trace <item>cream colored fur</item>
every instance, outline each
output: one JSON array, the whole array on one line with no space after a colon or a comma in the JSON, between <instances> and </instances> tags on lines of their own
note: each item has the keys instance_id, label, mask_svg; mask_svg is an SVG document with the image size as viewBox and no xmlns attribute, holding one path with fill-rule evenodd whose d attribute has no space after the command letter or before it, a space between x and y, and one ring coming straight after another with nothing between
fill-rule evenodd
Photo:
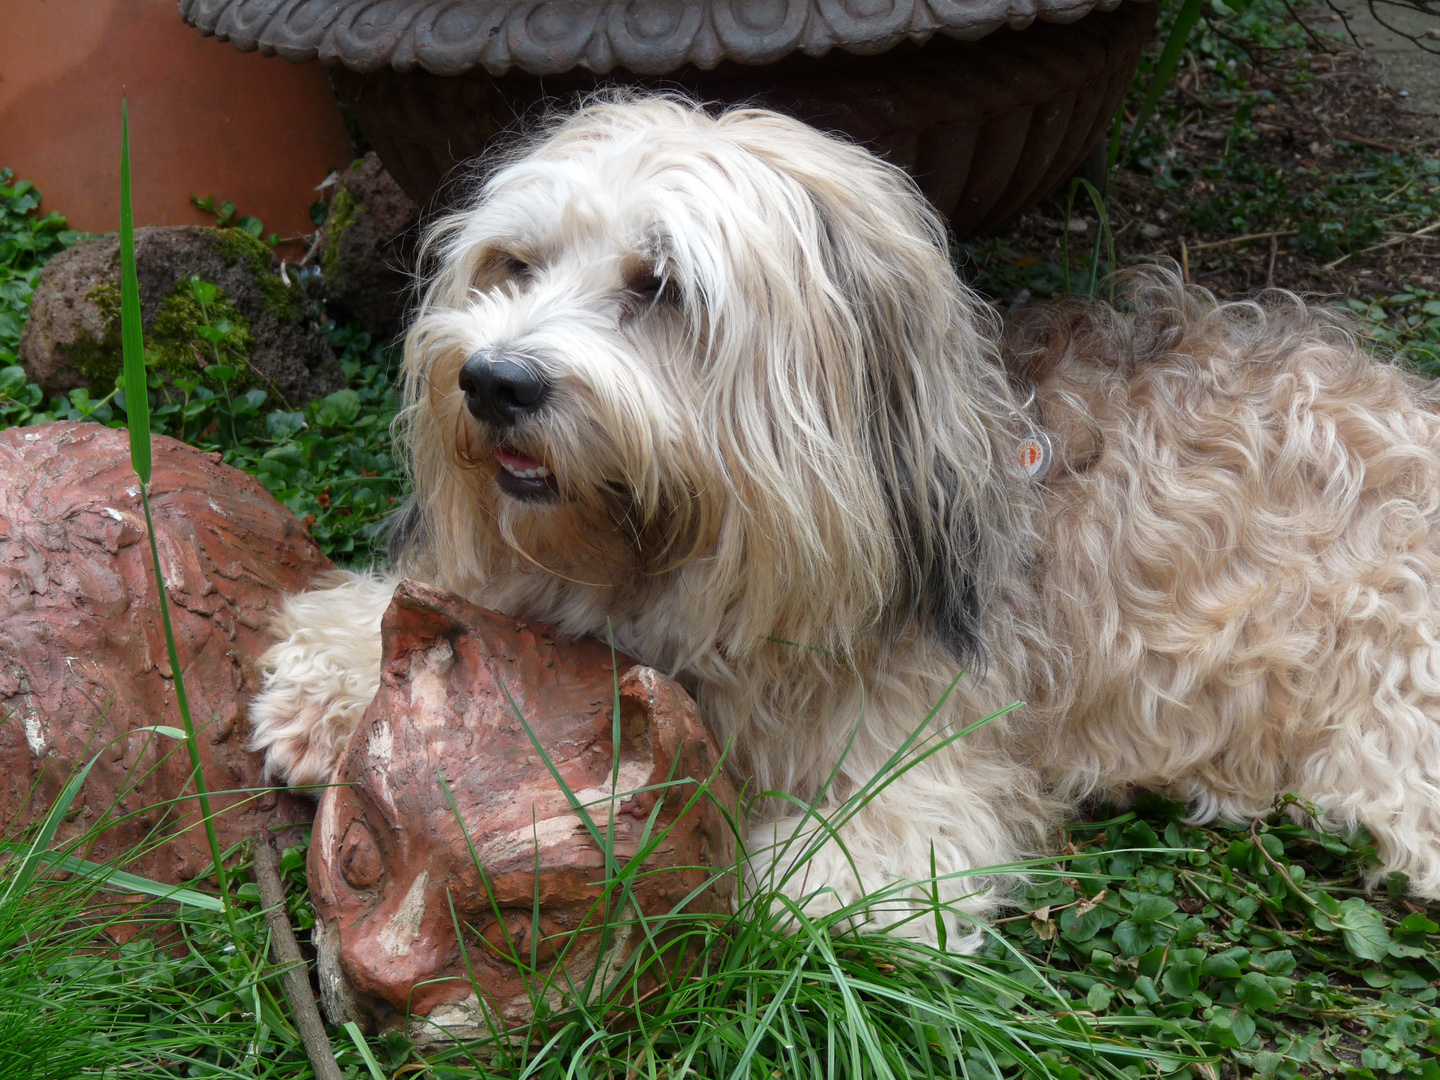
<instances>
[{"instance_id":1,"label":"cream colored fur","mask_svg":"<svg viewBox=\"0 0 1440 1080\"><path fill-rule=\"evenodd\" d=\"M936 931L904 898L937 867L954 943L995 903L1005 877L967 874L1041 852L1054 820L1081 797L1153 787L1189 801L1198 816L1248 818L1291 790L1320 807L1327 827L1372 829L1387 869L1406 871L1417 894L1440 897L1440 419L1431 387L1365 356L1349 337L1289 296L1258 306L1221 304L1157 271L1133 279L1127 315L1096 304L1057 305L1012 331L1008 342L951 270L942 227L905 176L863 151L769 112L741 109L715 117L674 98L600 100L554 124L488 177L471 204L438 224L425 247L432 270L406 349L406 409L399 434L415 475L415 502L401 529L396 568L500 610L602 638L685 681L752 789L820 799L822 815L868 782L965 671L931 728L939 736L1020 700L1027 705L970 733L899 777L779 887L817 912L889 889L900 901L872 905L872 923L924 938ZM251 727L274 775L293 783L320 783L378 683L378 622L393 582L358 576L291 600ZM458 385L459 366L483 347L522 352L553 382L553 394L536 416L500 434L471 418ZM814 825L778 799L761 804L751 843L754 881L778 880ZM501 441L546 464L558 480L559 502L522 503L498 489L494 448ZM1034 423L1053 434L1059 462L1042 485L1018 472L1015 447ZM634 290L652 276L667 284L654 299Z\"/></svg>"}]
</instances>

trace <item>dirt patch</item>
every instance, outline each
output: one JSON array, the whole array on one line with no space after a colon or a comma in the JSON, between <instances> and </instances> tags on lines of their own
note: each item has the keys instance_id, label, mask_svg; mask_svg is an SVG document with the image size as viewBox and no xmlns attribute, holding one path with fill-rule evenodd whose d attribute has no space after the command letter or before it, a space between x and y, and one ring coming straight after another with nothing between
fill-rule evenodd
<instances>
[{"instance_id":1,"label":"dirt patch","mask_svg":"<svg viewBox=\"0 0 1440 1080\"><path fill-rule=\"evenodd\" d=\"M1226 298L1277 286L1331 301L1440 289L1440 143L1428 114L1413 108L1374 73L1362 52L1333 39L1334 22L1322 13L1315 21L1326 32L1307 48L1252 49L1237 71L1217 73L1194 61L1181 72L1159 109L1165 121L1142 141L1128 164L1114 173L1106 207L1118 265L1160 257L1181 264L1191 280ZM988 240L970 246L976 284L991 295L1014 302L1063 290L1062 243L1068 235L1073 289L1084 284L1097 231L1097 216L1087 195L1079 196L1067 220L1063 191Z\"/></svg>"},{"instance_id":2,"label":"dirt patch","mask_svg":"<svg viewBox=\"0 0 1440 1080\"><path fill-rule=\"evenodd\" d=\"M1385 83L1407 100L1408 107L1427 115L1431 134L1440 134L1440 10L1431 16L1402 3L1374 0L1374 8L1365 0L1328 0L1339 16L1339 20L1363 49L1368 66Z\"/></svg>"}]
</instances>

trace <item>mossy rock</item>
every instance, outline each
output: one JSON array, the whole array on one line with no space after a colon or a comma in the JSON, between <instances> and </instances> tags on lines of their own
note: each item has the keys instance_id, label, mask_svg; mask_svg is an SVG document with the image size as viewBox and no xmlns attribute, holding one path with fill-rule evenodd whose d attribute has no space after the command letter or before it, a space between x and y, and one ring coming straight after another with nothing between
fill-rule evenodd
<instances>
[{"instance_id":1,"label":"mossy rock","mask_svg":"<svg viewBox=\"0 0 1440 1080\"><path fill-rule=\"evenodd\" d=\"M169 378L198 376L206 365L221 362L242 370L241 384L263 388L277 407L294 407L340 388L345 383L332 349L298 288L286 285L267 246L241 230L186 226L141 228L136 231L136 264L147 352L157 357L156 367ZM85 241L50 260L35 291L28 320L20 342L20 357L29 377L53 395L84 386L96 397L109 392L122 365L119 326L119 238L112 235ZM219 348L198 338L194 327L224 319L233 329ZM217 294L204 313L189 288L192 275L217 287Z\"/></svg>"},{"instance_id":2,"label":"mossy rock","mask_svg":"<svg viewBox=\"0 0 1440 1080\"><path fill-rule=\"evenodd\" d=\"M408 302L420 213L418 205L403 192L372 151L337 177L317 249L317 264L322 271L328 307L337 315L357 321L368 332L379 338L393 338L403 325Z\"/></svg>"}]
</instances>

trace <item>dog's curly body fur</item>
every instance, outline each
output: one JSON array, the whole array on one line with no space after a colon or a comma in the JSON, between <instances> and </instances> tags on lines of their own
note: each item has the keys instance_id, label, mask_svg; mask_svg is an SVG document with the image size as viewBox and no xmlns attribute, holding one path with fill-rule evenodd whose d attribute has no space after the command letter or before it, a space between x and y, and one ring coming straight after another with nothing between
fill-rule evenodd
<instances>
[{"instance_id":1,"label":"dog's curly body fur","mask_svg":"<svg viewBox=\"0 0 1440 1080\"><path fill-rule=\"evenodd\" d=\"M1226 306L1156 270L1130 280L1126 311L1079 300L1042 307L1003 335L950 268L942 226L902 174L859 149L762 110L711 116L681 100L652 98L595 102L552 127L491 174L473 205L442 221L427 244L437 266L407 342L402 432L416 491L397 531L396 568L499 610L602 638L685 682L751 787L819 801L821 815L867 783L944 698L932 728L947 733L1018 700L1027 704L955 740L886 785L781 887L817 913L889 889L898 902L872 904L874 923L926 938L936 926L906 900L933 891L893 886L940 875L953 944L995 902L1001 878L964 875L1041 852L1056 817L1094 793L1121 800L1143 786L1186 800L1198 817L1248 818L1295 791L1333 828L1369 827L1387 870L1405 871L1418 895L1440 897L1440 404L1428 383L1367 356L1341 326L1292 298ZM253 741L277 778L321 784L379 681L378 627L394 581L355 575L289 602L252 716ZM503 432L472 418L458 385L460 367L478 350L501 348L542 372L553 389L542 408ZM494 451L502 442L550 468L557 497L533 502L501 491ZM777 799L751 835L756 881L812 823ZM1040 484L1021 472L1015 448L1032 425L1050 433L1056 464Z\"/></svg>"}]
</instances>

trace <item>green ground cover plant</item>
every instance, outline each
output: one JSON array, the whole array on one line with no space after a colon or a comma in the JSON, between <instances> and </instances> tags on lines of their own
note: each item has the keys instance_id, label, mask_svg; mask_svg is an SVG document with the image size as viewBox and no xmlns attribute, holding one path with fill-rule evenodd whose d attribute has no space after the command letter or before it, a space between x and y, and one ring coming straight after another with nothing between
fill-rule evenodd
<instances>
[{"instance_id":1,"label":"green ground cover plant","mask_svg":"<svg viewBox=\"0 0 1440 1080\"><path fill-rule=\"evenodd\" d=\"M352 325L330 325L326 330L350 386L296 410L268 409L269 394L258 388L231 395L227 386L239 373L234 364L212 363L204 371L223 387L220 394L192 379L176 378L168 387L156 371L149 374L154 432L179 438L205 450L221 453L227 463L256 475L278 500L305 522L320 548L338 564L364 566L384 556L380 525L404 491L404 475L393 454L388 428L400 405L394 384L399 352ZM82 388L45 402L42 389L27 380L21 365L0 366L0 419L12 421L4 426L62 421L93 421L120 428L125 424L124 392L119 389L96 401ZM199 326L222 337L227 331L222 323ZM201 340L207 351L217 343Z\"/></svg>"},{"instance_id":2,"label":"green ground cover plant","mask_svg":"<svg viewBox=\"0 0 1440 1080\"><path fill-rule=\"evenodd\" d=\"M16 181L10 169L0 167L0 427L26 423L30 419L32 407L39 403L39 388L27 382L18 363L19 338L29 309L30 299L44 265L50 257L74 243L79 236L58 212L39 214L40 194L25 180Z\"/></svg>"},{"instance_id":3,"label":"green ground cover plant","mask_svg":"<svg viewBox=\"0 0 1440 1080\"><path fill-rule=\"evenodd\" d=\"M757 897L733 920L672 917L701 958L670 991L628 1014L596 1007L540 1012L529 1031L420 1056L398 1032L362 1040L385 1076L490 1077L928 1077L1002 1078L1309 1077L1434 1079L1440 1050L1434 911L1411 910L1399 893L1364 891L1369 843L1319 834L1277 814L1246 829L1186 827L1177 806L1146 798L1132 813L1071 827L1064 839L1071 855L1044 869L973 959L861 932L835 931L859 912L847 910L789 933L779 925L792 912ZM123 917L90 883L43 875L20 898L0 893L0 1033L0 1076L83 1075L53 1068L69 1060L112 1076L308 1077L310 1071L266 956L267 941L254 884L240 884L235 897L240 949L220 912L161 904L123 912L124 922L179 927L181 949L159 948L141 932L118 947L107 934ZM282 856L292 918L303 934L312 923L305 891L303 845ZM349 1032L337 1029L331 1043L345 1076L374 1076ZM244 879L250 860L245 850L229 853L234 878Z\"/></svg>"},{"instance_id":4,"label":"green ground cover plant","mask_svg":"<svg viewBox=\"0 0 1440 1080\"><path fill-rule=\"evenodd\" d=\"M220 394L194 379L176 378L168 385L152 367L148 378L153 431L223 455L226 462L257 476L277 499L306 524L320 548L340 565L367 565L383 557L380 524L404 493L404 478L392 450L389 429L400 403L395 386L399 351L352 325L329 325L326 331L350 386L296 410L266 408L270 395L258 388L230 395L228 385L240 372L221 350L232 329L221 319L197 326L197 345L214 360L203 372L222 386ZM84 388L45 401L42 389L28 380L22 366L12 363L0 366L0 427L60 421L94 421L114 427L125 426L124 393L120 386L97 401ZM204 296L207 283L196 281L191 287Z\"/></svg>"}]
</instances>

